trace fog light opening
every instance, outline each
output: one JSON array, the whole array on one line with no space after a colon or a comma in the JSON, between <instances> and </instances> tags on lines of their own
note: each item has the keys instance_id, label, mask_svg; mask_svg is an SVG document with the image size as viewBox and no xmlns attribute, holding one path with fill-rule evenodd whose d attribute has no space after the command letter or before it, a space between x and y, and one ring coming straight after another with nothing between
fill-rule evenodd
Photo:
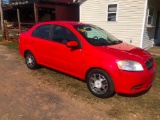
<instances>
[{"instance_id":1,"label":"fog light opening","mask_svg":"<svg viewBox=\"0 0 160 120\"><path fill-rule=\"evenodd\" d=\"M135 86L131 89L134 90L141 89L143 85L141 84L136 86Z\"/></svg>"}]
</instances>

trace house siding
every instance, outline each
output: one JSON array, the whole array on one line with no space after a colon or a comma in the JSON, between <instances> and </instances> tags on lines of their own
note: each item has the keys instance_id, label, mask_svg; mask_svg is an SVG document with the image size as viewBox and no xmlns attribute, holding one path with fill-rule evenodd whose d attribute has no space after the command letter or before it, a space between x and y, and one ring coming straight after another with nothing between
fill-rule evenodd
<instances>
[{"instance_id":1,"label":"house siding","mask_svg":"<svg viewBox=\"0 0 160 120\"><path fill-rule=\"evenodd\" d=\"M147 26L146 28L147 24L147 18L146 16L145 28L143 38L143 43L142 48L146 49L150 49L148 48L153 47L154 43L154 37L155 31L155 27L151 28L153 29L147 30ZM159 0L148 0L148 7L153 7L154 9L153 24L153 26L156 26L157 13L159 9L160 11L160 6L159 2L160 2ZM147 17L147 14L146 15Z\"/></svg>"},{"instance_id":2,"label":"house siding","mask_svg":"<svg viewBox=\"0 0 160 120\"><path fill-rule=\"evenodd\" d=\"M124 41L125 42L130 43L139 47L141 47L141 37L143 21L144 11L145 0L100 0L87 0L80 5L80 20L81 22L85 22L97 25L106 30L112 34L119 39ZM118 5L118 10L117 21L115 22L108 22L106 18L107 16L107 4L111 4L109 3L117 3Z\"/></svg>"}]
</instances>

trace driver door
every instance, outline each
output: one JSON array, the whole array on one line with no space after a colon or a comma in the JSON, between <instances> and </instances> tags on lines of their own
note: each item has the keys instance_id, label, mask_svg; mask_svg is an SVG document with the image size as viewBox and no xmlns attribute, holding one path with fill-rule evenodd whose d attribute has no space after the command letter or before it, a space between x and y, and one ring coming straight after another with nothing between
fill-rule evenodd
<instances>
[{"instance_id":1,"label":"driver door","mask_svg":"<svg viewBox=\"0 0 160 120\"><path fill-rule=\"evenodd\" d=\"M83 59L83 51L81 47L79 46L75 48L67 47L67 42L70 41L74 40L78 42L79 42L78 39L72 31L66 27L59 25L54 25L54 27L52 37L52 42L55 44L52 44L52 56L54 60L53 65L54 66L61 71L71 74L75 76L80 77L82 75Z\"/></svg>"}]
</instances>

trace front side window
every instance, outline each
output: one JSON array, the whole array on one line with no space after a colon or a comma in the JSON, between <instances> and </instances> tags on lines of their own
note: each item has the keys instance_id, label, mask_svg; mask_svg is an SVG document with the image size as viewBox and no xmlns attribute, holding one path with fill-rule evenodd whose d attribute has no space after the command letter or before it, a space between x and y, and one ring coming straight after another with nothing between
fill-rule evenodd
<instances>
[{"instance_id":1,"label":"front side window","mask_svg":"<svg viewBox=\"0 0 160 120\"><path fill-rule=\"evenodd\" d=\"M117 4L108 4L107 13L107 21L117 21Z\"/></svg>"},{"instance_id":2,"label":"front side window","mask_svg":"<svg viewBox=\"0 0 160 120\"><path fill-rule=\"evenodd\" d=\"M45 39L49 40L50 38L50 32L52 25L44 25L40 26L33 31L32 36L43 39Z\"/></svg>"},{"instance_id":3,"label":"front side window","mask_svg":"<svg viewBox=\"0 0 160 120\"><path fill-rule=\"evenodd\" d=\"M154 9L152 8L148 8L148 22L147 20L148 25L153 25L153 21Z\"/></svg>"},{"instance_id":4,"label":"front side window","mask_svg":"<svg viewBox=\"0 0 160 120\"><path fill-rule=\"evenodd\" d=\"M118 44L122 42L123 41L120 41L116 38L104 30L98 27L91 25L78 25L74 26L77 31L91 44L95 46L111 45Z\"/></svg>"},{"instance_id":5,"label":"front side window","mask_svg":"<svg viewBox=\"0 0 160 120\"><path fill-rule=\"evenodd\" d=\"M63 26L55 25L54 28L52 36L53 35L52 37L53 41L60 42L58 43L66 44L68 41L77 40L77 38L72 31L67 28Z\"/></svg>"}]
</instances>

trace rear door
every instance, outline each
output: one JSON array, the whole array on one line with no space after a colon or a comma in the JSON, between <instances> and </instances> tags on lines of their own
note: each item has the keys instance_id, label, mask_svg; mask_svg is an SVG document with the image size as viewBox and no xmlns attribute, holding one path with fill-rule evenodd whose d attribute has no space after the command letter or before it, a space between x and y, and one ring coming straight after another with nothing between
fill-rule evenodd
<instances>
[{"instance_id":1,"label":"rear door","mask_svg":"<svg viewBox=\"0 0 160 120\"><path fill-rule=\"evenodd\" d=\"M51 40L51 34L50 34L53 27L53 25L49 24L45 24L47 25L42 25L36 28L33 32L31 36L32 36L32 42L36 57L38 63L40 63L40 64L49 66L51 63L52 62L51 57L51 47L53 43Z\"/></svg>"}]
</instances>

